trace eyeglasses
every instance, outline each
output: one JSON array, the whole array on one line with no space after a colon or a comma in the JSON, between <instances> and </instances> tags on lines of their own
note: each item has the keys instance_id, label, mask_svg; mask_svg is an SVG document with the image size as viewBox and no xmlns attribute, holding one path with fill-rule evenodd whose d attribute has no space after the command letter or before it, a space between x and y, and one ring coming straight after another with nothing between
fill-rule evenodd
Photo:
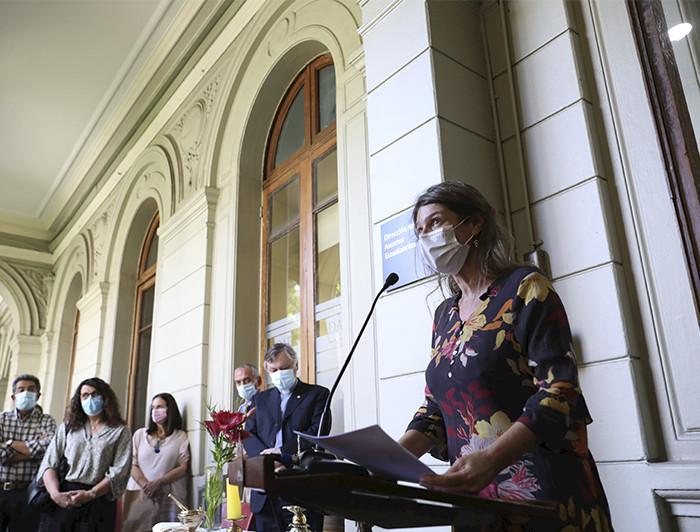
<instances>
[{"instance_id":1,"label":"eyeglasses","mask_svg":"<svg viewBox=\"0 0 700 532\"><path fill-rule=\"evenodd\" d=\"M94 398L100 397L101 395L98 391L94 391L91 393L81 393L80 397L82 401L86 400L91 397Z\"/></svg>"}]
</instances>

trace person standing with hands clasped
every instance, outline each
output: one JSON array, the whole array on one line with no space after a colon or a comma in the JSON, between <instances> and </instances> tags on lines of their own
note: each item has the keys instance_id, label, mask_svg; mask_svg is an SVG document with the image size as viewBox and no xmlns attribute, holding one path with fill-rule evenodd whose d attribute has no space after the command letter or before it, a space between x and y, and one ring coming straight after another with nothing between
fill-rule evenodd
<instances>
[{"instance_id":1,"label":"person standing with hands clasped","mask_svg":"<svg viewBox=\"0 0 700 532\"><path fill-rule=\"evenodd\" d=\"M121 416L117 398L110 386L100 378L94 377L80 383L70 401L65 423L61 424L42 461L38 474L56 506L52 511L42 513L39 532L64 532L69 531L114 532L116 524L117 506L116 502L125 490L131 469L132 452L131 433ZM59 484L57 473L62 457L67 459L69 468L64 482Z\"/></svg>"},{"instance_id":2,"label":"person standing with hands clasped","mask_svg":"<svg viewBox=\"0 0 700 532\"><path fill-rule=\"evenodd\" d=\"M15 409L0 414L0 453L0 532L32 532L37 530L39 523L39 513L28 507L26 490L36 473L42 458L56 431L56 422L51 416L35 411L36 402L40 395L40 381L35 375L23 374L15 378L12 384L12 398L15 404Z\"/></svg>"},{"instance_id":3,"label":"person standing with hands clasped","mask_svg":"<svg viewBox=\"0 0 700 532\"><path fill-rule=\"evenodd\" d=\"M444 182L428 188L417 201L412 214L420 249L427 265L441 276L441 287L446 282L451 296L438 306L434 317L431 359L427 367L425 399L399 442L418 457L427 452L452 464L445 474L423 475L420 483L430 489L465 493L494 498L558 501L560 520L552 530L607 531L612 529L608 504L593 459L587 445L586 425L592 421L580 388L570 329L564 308L548 279L534 266L520 266L511 261L512 237L498 222L496 212L479 191L466 183ZM507 523L508 530L520 530L516 524Z\"/></svg>"},{"instance_id":4,"label":"person standing with hands clasped","mask_svg":"<svg viewBox=\"0 0 700 532\"><path fill-rule=\"evenodd\" d=\"M173 396L168 393L159 393L152 400L148 427L137 430L133 437L133 459L131 469L131 476L124 498L122 532L149 532L157 522L177 522L178 507L167 495L171 494L185 504L187 500L187 485L185 477L190 459L189 444L186 432L182 428L182 420L178 406Z\"/></svg>"}]
</instances>

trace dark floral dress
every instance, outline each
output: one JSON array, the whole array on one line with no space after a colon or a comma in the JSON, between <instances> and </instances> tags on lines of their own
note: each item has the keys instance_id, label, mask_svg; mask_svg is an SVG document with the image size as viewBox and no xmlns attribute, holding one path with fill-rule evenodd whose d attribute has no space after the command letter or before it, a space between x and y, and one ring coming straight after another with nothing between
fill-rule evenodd
<instances>
[{"instance_id":1,"label":"dark floral dress","mask_svg":"<svg viewBox=\"0 0 700 532\"><path fill-rule=\"evenodd\" d=\"M465 322L460 319L458 307L459 294L443 302L435 312L431 360L426 371L426 399L407 428L420 431L430 437L436 445L431 454L452 463L459 457L488 447L516 421L525 423L542 443L505 469L479 494L485 497L530 500L554 500L559 502L561 525L557 529L568 532L612 530L609 509L593 458L588 450L586 425L592 422L579 385L576 361L569 324L561 301L547 278L534 267L519 267L490 286L488 296Z\"/></svg>"}]
</instances>

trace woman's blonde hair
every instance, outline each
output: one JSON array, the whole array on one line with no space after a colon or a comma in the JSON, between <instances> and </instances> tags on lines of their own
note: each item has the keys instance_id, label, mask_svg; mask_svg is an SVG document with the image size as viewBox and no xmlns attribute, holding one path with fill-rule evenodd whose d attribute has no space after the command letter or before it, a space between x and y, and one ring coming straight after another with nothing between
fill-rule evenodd
<instances>
[{"instance_id":1,"label":"woman's blonde hair","mask_svg":"<svg viewBox=\"0 0 700 532\"><path fill-rule=\"evenodd\" d=\"M518 264L513 260L514 240L512 236L499 220L496 211L483 194L473 186L463 182L445 181L432 186L425 190L417 199L413 209L412 216L415 225L418 212L421 207L431 204L441 204L457 214L461 220L474 216L479 217L483 223L481 231L474 239L474 245L470 253L475 255L479 276L481 281L491 278L498 278L512 271ZM451 276L440 274L439 281L441 289L446 283L451 294L459 293L459 289Z\"/></svg>"}]
</instances>

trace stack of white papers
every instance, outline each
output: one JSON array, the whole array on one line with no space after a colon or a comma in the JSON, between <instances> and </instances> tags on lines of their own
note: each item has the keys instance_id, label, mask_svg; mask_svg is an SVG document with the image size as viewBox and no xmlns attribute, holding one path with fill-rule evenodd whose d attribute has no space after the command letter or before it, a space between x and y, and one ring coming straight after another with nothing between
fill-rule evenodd
<instances>
[{"instance_id":1,"label":"stack of white papers","mask_svg":"<svg viewBox=\"0 0 700 532\"><path fill-rule=\"evenodd\" d=\"M335 454L340 458L349 460L365 468L379 477L410 482L419 483L421 475L434 473L430 468L388 435L377 424L369 427L341 434L320 437L312 436L295 431L300 436Z\"/></svg>"}]
</instances>

